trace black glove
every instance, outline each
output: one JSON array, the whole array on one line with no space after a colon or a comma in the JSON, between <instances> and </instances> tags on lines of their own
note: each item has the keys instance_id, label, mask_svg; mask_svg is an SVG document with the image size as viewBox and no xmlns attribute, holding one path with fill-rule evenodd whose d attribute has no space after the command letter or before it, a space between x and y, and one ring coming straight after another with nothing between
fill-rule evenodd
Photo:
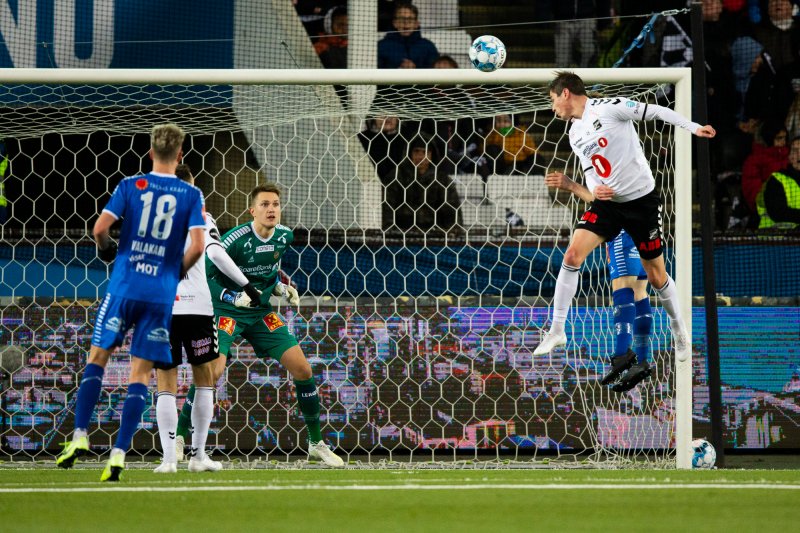
<instances>
[{"instance_id":1,"label":"black glove","mask_svg":"<svg viewBox=\"0 0 800 533\"><path fill-rule=\"evenodd\" d=\"M261 292L252 285L252 283L249 283L243 286L243 291L249 296L251 300L250 307L258 307L260 304Z\"/></svg>"},{"instance_id":2,"label":"black glove","mask_svg":"<svg viewBox=\"0 0 800 533\"><path fill-rule=\"evenodd\" d=\"M106 262L111 262L115 259L118 249L117 243L112 240L109 244L105 249L98 249L98 257L102 260Z\"/></svg>"}]
</instances>

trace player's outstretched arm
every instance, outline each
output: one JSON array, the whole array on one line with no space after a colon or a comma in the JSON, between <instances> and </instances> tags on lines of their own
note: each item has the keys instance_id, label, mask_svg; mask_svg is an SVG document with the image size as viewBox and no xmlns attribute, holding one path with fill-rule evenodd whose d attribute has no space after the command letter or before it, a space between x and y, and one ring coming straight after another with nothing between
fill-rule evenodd
<instances>
[{"instance_id":1,"label":"player's outstretched arm","mask_svg":"<svg viewBox=\"0 0 800 533\"><path fill-rule=\"evenodd\" d=\"M710 125L706 125L697 129L694 133L696 136L704 138L711 138L715 137L716 133L715 129Z\"/></svg>"},{"instance_id":2,"label":"player's outstretched arm","mask_svg":"<svg viewBox=\"0 0 800 533\"><path fill-rule=\"evenodd\" d=\"M550 172L545 177L545 183L548 187L552 187L569 192L588 203L593 201L594 198L591 191L583 185L574 181L568 176L560 172Z\"/></svg>"}]
</instances>

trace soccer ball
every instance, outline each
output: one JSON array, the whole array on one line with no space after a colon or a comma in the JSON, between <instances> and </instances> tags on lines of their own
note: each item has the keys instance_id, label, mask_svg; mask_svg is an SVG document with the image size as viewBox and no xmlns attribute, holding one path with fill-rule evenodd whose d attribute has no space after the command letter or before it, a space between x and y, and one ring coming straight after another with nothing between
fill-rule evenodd
<instances>
[{"instance_id":1,"label":"soccer ball","mask_svg":"<svg viewBox=\"0 0 800 533\"><path fill-rule=\"evenodd\" d=\"M473 66L479 70L485 72L492 72L502 67L506 58L506 49L504 44L496 37L488 35L484 35L476 38L470 47L469 52L469 58Z\"/></svg>"},{"instance_id":2,"label":"soccer ball","mask_svg":"<svg viewBox=\"0 0 800 533\"><path fill-rule=\"evenodd\" d=\"M704 439L694 439L691 444L693 452L692 461L692 468L699 469L710 469L714 466L716 458L716 452L711 443Z\"/></svg>"}]
</instances>

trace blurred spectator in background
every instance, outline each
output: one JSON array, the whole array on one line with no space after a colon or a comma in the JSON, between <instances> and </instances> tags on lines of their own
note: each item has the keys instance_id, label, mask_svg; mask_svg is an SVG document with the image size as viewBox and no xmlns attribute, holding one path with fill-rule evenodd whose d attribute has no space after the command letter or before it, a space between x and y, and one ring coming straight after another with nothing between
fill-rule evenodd
<instances>
[{"instance_id":1,"label":"blurred spectator in background","mask_svg":"<svg viewBox=\"0 0 800 533\"><path fill-rule=\"evenodd\" d=\"M460 203L456 189L450 177L436 167L440 156L435 153L435 145L422 136L413 138L409 146L408 158L398 167L396 177L385 189L383 209L384 228L396 227L401 230L415 229L425 231L439 229L448 232L459 228L461 223L459 207Z\"/></svg>"},{"instance_id":2,"label":"blurred spectator in background","mask_svg":"<svg viewBox=\"0 0 800 533\"><path fill-rule=\"evenodd\" d=\"M763 17L761 21L754 30L754 38L762 44L773 60L773 65L776 70L794 61L800 48L800 27L792 15L792 3L788 0L768 0L767 7L767 17Z\"/></svg>"},{"instance_id":3,"label":"blurred spectator in background","mask_svg":"<svg viewBox=\"0 0 800 533\"><path fill-rule=\"evenodd\" d=\"M323 21L324 31L314 42L314 48L325 68L343 69L347 68L348 24L348 15L346 7L340 5L330 9L325 16Z\"/></svg>"},{"instance_id":4,"label":"blurred spectator in background","mask_svg":"<svg viewBox=\"0 0 800 533\"><path fill-rule=\"evenodd\" d=\"M759 229L778 228L794 229L800 226L800 138L794 138L791 143L787 166L779 171L774 172L764 185L757 198L757 207L760 218Z\"/></svg>"},{"instance_id":5,"label":"blurred spectator in background","mask_svg":"<svg viewBox=\"0 0 800 533\"><path fill-rule=\"evenodd\" d=\"M485 143L486 156L494 160L494 172L498 174L516 174L529 175L534 164L536 145L530 134L521 126L514 126L512 114L501 114L494 117L494 127L488 136Z\"/></svg>"},{"instance_id":6,"label":"blurred spectator in background","mask_svg":"<svg viewBox=\"0 0 800 533\"><path fill-rule=\"evenodd\" d=\"M573 47L577 45L580 51L580 60L576 65L580 67L588 67L595 57L597 49L596 37L597 23L596 16L608 16L608 8L601 15L596 0L565 0L563 1L553 1L552 6L553 17L556 21L554 34L555 64L557 68L568 68L575 65L573 58ZM608 7L608 2L602 2Z\"/></svg>"},{"instance_id":7,"label":"blurred spectator in background","mask_svg":"<svg viewBox=\"0 0 800 533\"><path fill-rule=\"evenodd\" d=\"M800 136L800 78L796 80L792 80L791 86L794 92L794 98L787 112L785 123L786 130L789 138L794 138Z\"/></svg>"},{"instance_id":8,"label":"blurred spectator in background","mask_svg":"<svg viewBox=\"0 0 800 533\"><path fill-rule=\"evenodd\" d=\"M335 6L341 4L343 0L292 0L295 9L309 36L315 36L324 32L324 20L327 13Z\"/></svg>"},{"instance_id":9,"label":"blurred spectator in background","mask_svg":"<svg viewBox=\"0 0 800 533\"><path fill-rule=\"evenodd\" d=\"M395 8L393 18L393 27L397 30L387 34L378 44L378 68L431 68L439 55L435 45L430 40L423 38L419 30L418 9L410 3L398 3Z\"/></svg>"},{"instance_id":10,"label":"blurred spectator in background","mask_svg":"<svg viewBox=\"0 0 800 533\"><path fill-rule=\"evenodd\" d=\"M782 124L774 122L767 122L761 127L758 141L753 143L752 151L745 161L742 170L742 192L745 203L752 213L756 213L756 198L763 185L774 172L785 167L788 161L787 133Z\"/></svg>"},{"instance_id":11,"label":"blurred spectator in background","mask_svg":"<svg viewBox=\"0 0 800 533\"><path fill-rule=\"evenodd\" d=\"M750 36L743 36L734 40L731 46L732 66L734 77L734 83L737 96L736 117L738 121L745 120L745 99L752 79L758 71L763 61L761 54L763 50L763 46Z\"/></svg>"},{"instance_id":12,"label":"blurred spectator in background","mask_svg":"<svg viewBox=\"0 0 800 533\"><path fill-rule=\"evenodd\" d=\"M382 183L386 185L395 178L397 168L404 159L407 152L407 142L400 134L399 120L397 116L377 116L366 121L366 129L359 133L359 139L375 165L378 176Z\"/></svg>"}]
</instances>

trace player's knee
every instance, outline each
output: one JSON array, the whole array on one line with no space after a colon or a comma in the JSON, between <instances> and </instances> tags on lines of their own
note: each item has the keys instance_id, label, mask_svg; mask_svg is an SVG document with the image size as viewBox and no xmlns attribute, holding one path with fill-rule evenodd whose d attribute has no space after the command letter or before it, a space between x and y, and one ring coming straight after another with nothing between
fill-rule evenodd
<instances>
[{"instance_id":1,"label":"player's knee","mask_svg":"<svg viewBox=\"0 0 800 533\"><path fill-rule=\"evenodd\" d=\"M295 369L291 371L292 375L295 380L306 380L312 378L312 370L310 364L305 360L304 363L297 365Z\"/></svg>"},{"instance_id":2,"label":"player's knee","mask_svg":"<svg viewBox=\"0 0 800 533\"><path fill-rule=\"evenodd\" d=\"M582 264L585 258L581 253L570 247L566 251L564 255L563 264L575 268L579 268Z\"/></svg>"}]
</instances>

